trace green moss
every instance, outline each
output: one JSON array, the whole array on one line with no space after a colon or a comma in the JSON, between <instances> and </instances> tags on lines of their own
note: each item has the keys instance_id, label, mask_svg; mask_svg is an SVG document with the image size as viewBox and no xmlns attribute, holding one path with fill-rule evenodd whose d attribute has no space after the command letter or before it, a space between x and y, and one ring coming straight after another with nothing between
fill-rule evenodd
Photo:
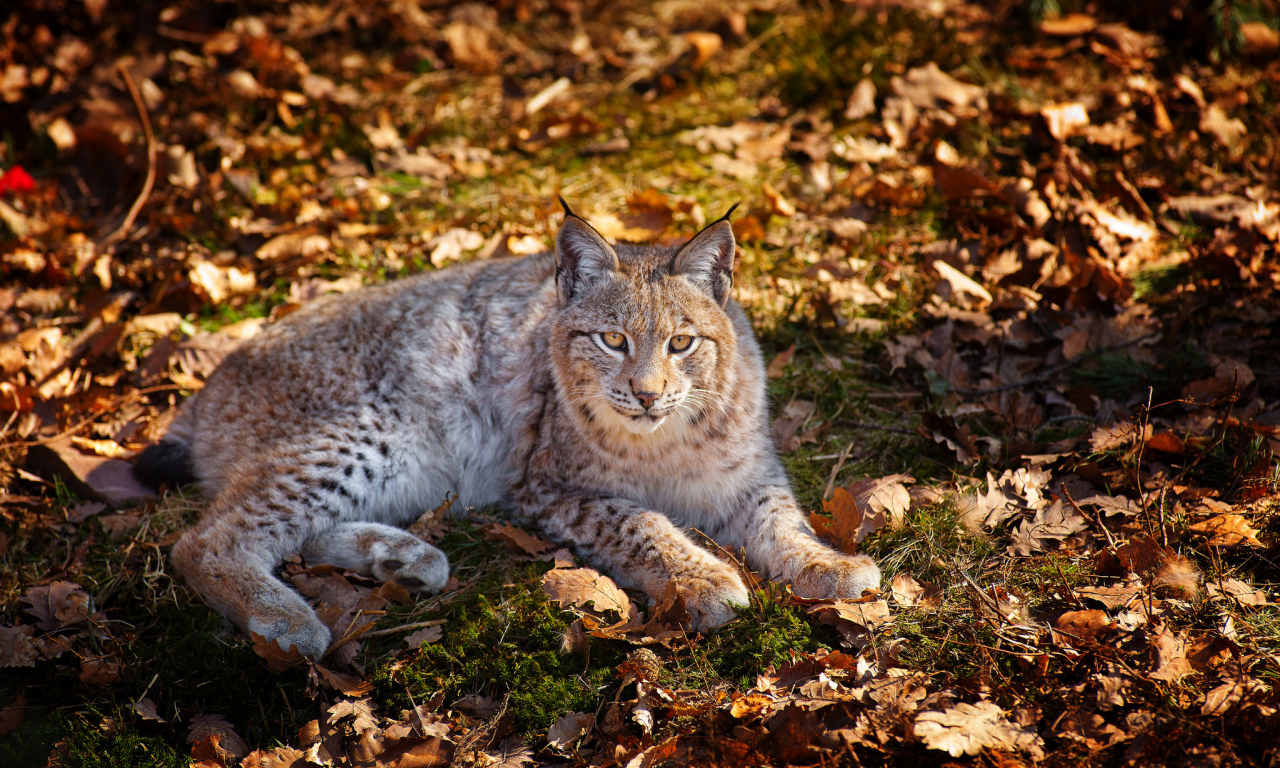
<instances>
[{"instance_id":1,"label":"green moss","mask_svg":"<svg viewBox=\"0 0 1280 768\"><path fill-rule=\"evenodd\" d=\"M0 741L0 764L15 767L49 765L61 768L187 768L191 758L159 736L144 734L129 716L114 711L108 716L115 726L105 729L100 726L105 716L98 712L46 715L37 711L12 734Z\"/></svg>"},{"instance_id":2,"label":"green moss","mask_svg":"<svg viewBox=\"0 0 1280 768\"><path fill-rule=\"evenodd\" d=\"M447 704L473 693L501 699L509 693L508 710L513 716L517 730L523 733L543 732L563 713L573 711L596 712L604 691L615 679L615 668L624 658L622 650L614 645L592 640L590 667L578 655L561 653L562 636L574 616L551 605L538 585L546 566L534 563L487 575L470 598L450 607L444 640L423 646L415 659L395 672L394 680L386 668L373 677L378 698L385 711L394 712L410 706L410 700L422 701L443 690Z\"/></svg>"},{"instance_id":3,"label":"green moss","mask_svg":"<svg viewBox=\"0 0 1280 768\"><path fill-rule=\"evenodd\" d=\"M701 642L688 651L696 656L697 663L687 666L686 673L699 678L709 671L745 690L754 686L756 676L770 666L778 667L794 659L801 652L811 653L821 648L830 648L836 645L838 636L833 629L818 624L805 617L798 608L785 606L777 600L783 593L777 585L766 584L763 591L756 592L749 607L740 612L738 620L717 632L704 637ZM701 689L708 680L683 680L684 687Z\"/></svg>"}]
</instances>

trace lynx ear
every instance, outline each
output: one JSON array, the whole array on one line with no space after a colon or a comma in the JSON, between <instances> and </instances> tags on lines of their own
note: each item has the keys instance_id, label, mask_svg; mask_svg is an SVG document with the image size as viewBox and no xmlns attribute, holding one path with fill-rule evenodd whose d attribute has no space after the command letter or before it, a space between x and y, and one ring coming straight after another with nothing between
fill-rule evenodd
<instances>
[{"instance_id":1,"label":"lynx ear","mask_svg":"<svg viewBox=\"0 0 1280 768\"><path fill-rule=\"evenodd\" d=\"M672 274L682 274L709 294L722 307L727 303L732 285L733 264L735 253L735 241L729 217L736 205L723 217L704 229L683 246L673 259L671 268Z\"/></svg>"},{"instance_id":2,"label":"lynx ear","mask_svg":"<svg viewBox=\"0 0 1280 768\"><path fill-rule=\"evenodd\" d=\"M601 235L584 220L572 213L561 198L566 214L556 240L556 280L561 306L567 304L579 289L619 269L619 261L615 251Z\"/></svg>"}]
</instances>

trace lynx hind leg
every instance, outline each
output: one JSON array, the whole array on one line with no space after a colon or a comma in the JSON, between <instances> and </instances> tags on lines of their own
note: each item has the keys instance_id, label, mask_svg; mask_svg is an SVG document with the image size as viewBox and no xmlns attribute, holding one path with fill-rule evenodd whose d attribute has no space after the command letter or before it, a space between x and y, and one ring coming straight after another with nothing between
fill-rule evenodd
<instances>
[{"instance_id":1,"label":"lynx hind leg","mask_svg":"<svg viewBox=\"0 0 1280 768\"><path fill-rule=\"evenodd\" d=\"M221 517L206 517L201 523L186 532L174 547L171 557L178 570L212 607L243 629L277 643L286 651L294 644L303 655L318 659L325 653L331 641L331 631L318 619L310 606L296 593L275 577L273 570L279 561L270 542L249 533L253 526L238 526Z\"/></svg>"},{"instance_id":2,"label":"lynx hind leg","mask_svg":"<svg viewBox=\"0 0 1280 768\"><path fill-rule=\"evenodd\" d=\"M344 523L317 534L304 546L303 555L309 562L325 563L370 574L383 581L394 581L412 590L434 593L442 589L449 576L449 566L447 558L443 552L403 530L387 525L375 523Z\"/></svg>"}]
</instances>

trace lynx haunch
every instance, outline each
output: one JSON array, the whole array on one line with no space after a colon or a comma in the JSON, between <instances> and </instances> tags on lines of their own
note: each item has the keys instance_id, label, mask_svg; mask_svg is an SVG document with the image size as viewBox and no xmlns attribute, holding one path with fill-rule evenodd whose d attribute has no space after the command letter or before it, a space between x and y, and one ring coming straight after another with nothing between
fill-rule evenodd
<instances>
[{"instance_id":1,"label":"lynx haunch","mask_svg":"<svg viewBox=\"0 0 1280 768\"><path fill-rule=\"evenodd\" d=\"M196 396L187 402L164 439L141 454L134 471L148 483L196 478L212 501L200 520L174 547L172 558L183 576L210 604L239 626L318 659L331 642L330 632L303 599L274 574L282 560L294 553L427 591L439 591L449 575L446 555L400 528L453 492L461 508L500 504L556 541L571 545L589 564L658 600L672 581L686 600L695 630L728 622L750 594L735 569L698 545L686 531L694 528L728 549L743 548L748 564L768 578L789 582L801 597L856 597L879 583L880 571L868 557L837 553L816 537L794 498L770 437L763 364L748 319L730 295L735 245L727 215L679 247L612 245L567 208L554 251L521 258L478 261L317 302L266 329L228 357Z\"/></svg>"}]
</instances>

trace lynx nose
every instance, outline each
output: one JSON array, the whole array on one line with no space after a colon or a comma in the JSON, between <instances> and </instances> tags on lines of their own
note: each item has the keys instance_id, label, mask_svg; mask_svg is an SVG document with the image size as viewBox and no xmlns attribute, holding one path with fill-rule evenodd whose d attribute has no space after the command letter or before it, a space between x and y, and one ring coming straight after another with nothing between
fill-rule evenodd
<instances>
[{"instance_id":1,"label":"lynx nose","mask_svg":"<svg viewBox=\"0 0 1280 768\"><path fill-rule=\"evenodd\" d=\"M632 390L634 395L641 403L643 407L647 410L651 408L660 396L660 392L637 391L634 379L631 383Z\"/></svg>"}]
</instances>

